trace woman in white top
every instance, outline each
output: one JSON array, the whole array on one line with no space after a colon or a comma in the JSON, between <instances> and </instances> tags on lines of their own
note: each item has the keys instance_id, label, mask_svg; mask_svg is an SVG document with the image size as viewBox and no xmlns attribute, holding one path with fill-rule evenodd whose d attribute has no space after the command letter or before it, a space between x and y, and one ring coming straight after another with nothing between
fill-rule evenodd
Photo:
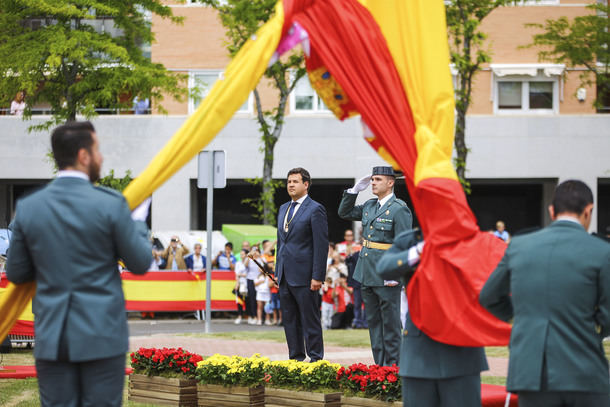
<instances>
[{"instance_id":1,"label":"woman in white top","mask_svg":"<svg viewBox=\"0 0 610 407\"><path fill-rule=\"evenodd\" d=\"M11 102L10 113L12 115L18 116L22 116L25 108L26 106L24 100L24 93L21 91L16 94L16 95L15 99Z\"/></svg>"},{"instance_id":2,"label":"woman in white top","mask_svg":"<svg viewBox=\"0 0 610 407\"><path fill-rule=\"evenodd\" d=\"M184 258L187 270L192 271L201 271L205 270L206 266L206 257L201 254L202 246L197 242L194 246L194 253L189 255Z\"/></svg>"}]
</instances>

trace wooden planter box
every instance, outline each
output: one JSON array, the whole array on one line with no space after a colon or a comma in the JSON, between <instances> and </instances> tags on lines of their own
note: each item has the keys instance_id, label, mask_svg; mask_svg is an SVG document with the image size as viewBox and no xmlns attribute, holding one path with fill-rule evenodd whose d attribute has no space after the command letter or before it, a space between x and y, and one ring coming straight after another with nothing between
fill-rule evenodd
<instances>
[{"instance_id":1,"label":"wooden planter box","mask_svg":"<svg viewBox=\"0 0 610 407\"><path fill-rule=\"evenodd\" d=\"M342 396L342 401L341 406L344 407L402 407L403 405L402 401L388 402L368 398L360 397L350 397Z\"/></svg>"},{"instance_id":2,"label":"wooden planter box","mask_svg":"<svg viewBox=\"0 0 610 407\"><path fill-rule=\"evenodd\" d=\"M341 407L341 393L327 393L329 394L300 391L297 391L265 387L265 407L290 407L294 406L301 407L316 407L320 406L331 407Z\"/></svg>"},{"instance_id":3,"label":"wooden planter box","mask_svg":"<svg viewBox=\"0 0 610 407\"><path fill-rule=\"evenodd\" d=\"M197 407L197 381L193 379L167 378L155 376L149 376L138 374L131 374L129 377L129 390L128 399L137 403L164 405L193 407Z\"/></svg>"},{"instance_id":4,"label":"wooden planter box","mask_svg":"<svg viewBox=\"0 0 610 407\"><path fill-rule=\"evenodd\" d=\"M197 384L198 406L221 407L265 407L265 390L264 386L260 385L256 387L250 387L228 386L204 384Z\"/></svg>"}]
</instances>

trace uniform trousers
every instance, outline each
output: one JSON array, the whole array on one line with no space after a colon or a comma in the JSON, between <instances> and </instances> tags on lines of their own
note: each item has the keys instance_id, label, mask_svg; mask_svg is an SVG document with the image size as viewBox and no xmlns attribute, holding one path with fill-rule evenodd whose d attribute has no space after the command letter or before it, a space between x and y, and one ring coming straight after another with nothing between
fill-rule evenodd
<instances>
[{"instance_id":1,"label":"uniform trousers","mask_svg":"<svg viewBox=\"0 0 610 407\"><path fill-rule=\"evenodd\" d=\"M542 391L538 392L524 391L518 392L519 402L519 407L606 407L610 406L610 395L606 393L575 392L571 391Z\"/></svg>"},{"instance_id":2,"label":"uniform trousers","mask_svg":"<svg viewBox=\"0 0 610 407\"><path fill-rule=\"evenodd\" d=\"M121 407L125 380L125 354L109 358L84 362L79 362L36 360L36 365L41 405L45 407Z\"/></svg>"},{"instance_id":3,"label":"uniform trousers","mask_svg":"<svg viewBox=\"0 0 610 407\"><path fill-rule=\"evenodd\" d=\"M480 375L469 375L443 379L429 379L406 377L402 377L403 406L429 407L481 407L481 388ZM519 406L523 407L520 401Z\"/></svg>"},{"instance_id":4,"label":"uniform trousers","mask_svg":"<svg viewBox=\"0 0 610 407\"><path fill-rule=\"evenodd\" d=\"M366 286L362 286L362 297L365 305L366 315L374 360L376 364L384 366L398 365L400 352L401 338L400 303L400 296L401 286L397 285L392 287L388 286L374 287Z\"/></svg>"}]
</instances>

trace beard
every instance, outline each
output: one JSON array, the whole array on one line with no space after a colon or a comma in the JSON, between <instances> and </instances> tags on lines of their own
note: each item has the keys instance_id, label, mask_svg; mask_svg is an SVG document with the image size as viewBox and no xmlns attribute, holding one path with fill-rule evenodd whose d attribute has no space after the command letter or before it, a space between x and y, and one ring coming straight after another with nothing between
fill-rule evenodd
<instances>
[{"instance_id":1,"label":"beard","mask_svg":"<svg viewBox=\"0 0 610 407\"><path fill-rule=\"evenodd\" d=\"M88 172L89 178L92 183L93 183L97 182L100 178L100 173L101 167L98 163L93 160L89 163Z\"/></svg>"}]
</instances>

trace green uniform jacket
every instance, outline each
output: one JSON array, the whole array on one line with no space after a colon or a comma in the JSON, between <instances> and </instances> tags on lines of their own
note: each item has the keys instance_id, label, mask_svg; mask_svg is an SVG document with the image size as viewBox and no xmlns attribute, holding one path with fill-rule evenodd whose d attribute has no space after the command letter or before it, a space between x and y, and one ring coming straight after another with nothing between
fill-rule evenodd
<instances>
[{"instance_id":1,"label":"green uniform jacket","mask_svg":"<svg viewBox=\"0 0 610 407\"><path fill-rule=\"evenodd\" d=\"M60 340L63 334L71 363L109 358L127 353L128 347L128 332L122 283L116 260L121 258L130 272L144 274L152 262L152 249L148 236L148 228L144 222L132 221L125 197L115 191L92 185L88 180L72 177L59 177L44 188L20 200L17 205L16 216L11 225L13 232L6 265L7 279L16 284L36 280L37 286L32 306L35 317L36 345L34 351L36 359L57 360Z\"/></svg>"},{"instance_id":2,"label":"green uniform jacket","mask_svg":"<svg viewBox=\"0 0 610 407\"><path fill-rule=\"evenodd\" d=\"M480 347L462 347L449 345L438 342L430 338L418 328L407 313L407 318L403 335L400 354L400 375L406 377L428 379L445 379L480 374L480 372L488 369L484 349ZM416 231L407 231L396 237L394 244L382 257L378 264L377 270L381 278L398 280L402 278L407 284L415 271L408 264L408 249L417 243L415 237Z\"/></svg>"},{"instance_id":3,"label":"green uniform jacket","mask_svg":"<svg viewBox=\"0 0 610 407\"><path fill-rule=\"evenodd\" d=\"M362 205L355 205L357 194L352 194L345 191L338 210L339 216L344 219L354 221L362 221L363 238L370 241L380 243L393 243L395 237L402 232L412 228L412 217L411 212L404 201L398 199L393 195L380 209L376 210L378 199L374 198L367 201ZM384 280L375 272L377 263L385 251L363 247L355 270L353 278L358 281L364 286L384 286Z\"/></svg>"},{"instance_id":4,"label":"green uniform jacket","mask_svg":"<svg viewBox=\"0 0 610 407\"><path fill-rule=\"evenodd\" d=\"M540 231L512 239L503 258L484 286L480 294L480 303L497 317L506 321L514 317L510 345L510 354L507 387L508 391L540 391L544 364L547 372L547 391L568 391L609 392L608 366L601 340L610 333L610 244L588 234L581 225L571 221L561 220Z\"/></svg>"}]
</instances>

